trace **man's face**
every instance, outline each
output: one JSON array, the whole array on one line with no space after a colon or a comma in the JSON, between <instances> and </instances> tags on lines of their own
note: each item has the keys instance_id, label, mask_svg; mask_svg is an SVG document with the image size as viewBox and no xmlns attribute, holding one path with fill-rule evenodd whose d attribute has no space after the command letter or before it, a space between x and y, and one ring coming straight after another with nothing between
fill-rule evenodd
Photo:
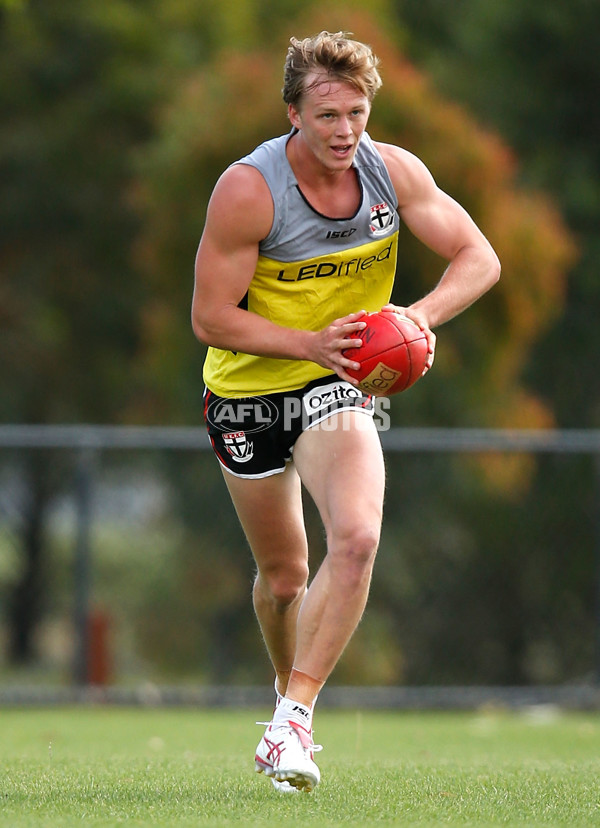
<instances>
[{"instance_id":1,"label":"man's face","mask_svg":"<svg viewBox=\"0 0 600 828\"><path fill-rule=\"evenodd\" d=\"M298 129L306 145L319 162L329 171L333 172L347 170L352 164L360 138L366 127L370 111L370 104L367 97L350 84L328 79L326 75L316 73L307 77L306 91L297 107L289 104L288 113L292 125Z\"/></svg>"}]
</instances>

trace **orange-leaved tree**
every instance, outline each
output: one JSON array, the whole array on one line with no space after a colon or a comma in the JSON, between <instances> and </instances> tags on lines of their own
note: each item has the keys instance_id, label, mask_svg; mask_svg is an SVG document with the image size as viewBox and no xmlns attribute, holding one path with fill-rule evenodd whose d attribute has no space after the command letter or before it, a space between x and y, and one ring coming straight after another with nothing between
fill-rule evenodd
<instances>
[{"instance_id":1,"label":"orange-leaved tree","mask_svg":"<svg viewBox=\"0 0 600 828\"><path fill-rule=\"evenodd\" d=\"M438 331L437 361L429 376L392 404L393 423L407 425L542 427L553 423L552 410L528 388L525 377L531 347L562 310L568 269L577 251L555 206L542 194L525 191L517 185L517 161L499 136L482 128L471 114L441 97L422 73L405 60L380 19L363 10L346 11L343 22L327 11L309 11L272 34L272 42L254 51L218 50L207 66L190 73L161 114L156 138L139 156L139 176L132 196L144 224L135 251L136 263L150 283L151 298L144 310L144 335L138 363L146 385L126 415L132 420L200 424L203 348L194 339L189 321L194 258L212 188L223 169L262 141L290 129L280 96L283 57L290 32L299 36L338 25L373 45L380 57L384 86L375 100L369 130L374 139L400 144L423 158L440 185L465 206L496 248L503 265L503 279L487 296ZM463 551L472 570L478 566L478 544L457 513L442 508L443 491L428 492L426 520L405 521L406 512L421 489L412 480L410 492L396 493L398 481L391 470L389 501L403 503L402 518L390 510L380 557L386 583L374 579L373 610L348 649L344 664L362 663L360 648L366 643L381 655L369 678L383 682L402 680L406 646L397 634L407 582L419 590L432 581L428 570L424 575L405 550L427 548L425 569L443 564L445 549L439 537L468 538ZM432 288L446 265L403 229L394 298L404 305ZM470 489L478 492L481 475L508 502L519 487L530 485L534 468L529 458L499 459L490 476L490 461L473 467ZM214 517L209 497L222 501L222 493L205 491L197 509L198 532L203 522L208 533ZM229 542L221 553L235 569L239 553ZM243 590L231 598L231 612L248 597ZM194 569L195 541L189 538L190 551L182 553ZM413 646L425 653L429 644L424 633ZM431 517L446 512L445 524Z\"/></svg>"},{"instance_id":2,"label":"orange-leaved tree","mask_svg":"<svg viewBox=\"0 0 600 828\"><path fill-rule=\"evenodd\" d=\"M496 248L503 267L503 278L492 291L457 320L438 330L438 352L434 370L403 399L402 416L404 424L519 426L546 426L552 423L552 412L526 386L522 378L531 347L561 311L568 270L575 256L575 246L555 206L543 194L524 191L517 184L517 161L499 136L483 129L473 116L455 104L442 99L425 76L407 61L366 12L347 13L345 25L373 46L380 57L384 86L375 101L368 130L375 139L400 144L424 159L440 186L465 206ZM280 36L270 50L244 54L222 50L210 66L191 74L162 113L158 137L141 156L139 182L134 196L145 222L136 248L137 262L152 280L152 299L145 310L145 343L139 362L147 377L146 396L129 416L138 418L150 398L157 420L197 421L202 349L194 340L188 323L194 253L201 233L209 194L223 168L262 141L289 128L280 92L286 37ZM407 232L402 232L394 300L407 304L433 287L446 265ZM318 30L325 22L319 12L303 23L305 31Z\"/></svg>"}]
</instances>

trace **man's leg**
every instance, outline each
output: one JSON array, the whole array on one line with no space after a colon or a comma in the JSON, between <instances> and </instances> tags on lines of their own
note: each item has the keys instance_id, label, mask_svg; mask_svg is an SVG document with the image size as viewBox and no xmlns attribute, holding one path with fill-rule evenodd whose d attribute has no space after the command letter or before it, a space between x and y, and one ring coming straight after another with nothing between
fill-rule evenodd
<instances>
[{"instance_id":1,"label":"man's leg","mask_svg":"<svg viewBox=\"0 0 600 828\"><path fill-rule=\"evenodd\" d=\"M255 769L301 790L312 790L321 778L312 753L319 748L312 743L312 706L320 688L332 670L359 621L367 599L373 562L380 534L384 483L384 469L380 443L373 421L362 413L346 411L334 415L323 428L306 431L296 443L293 460L320 512L327 532L328 549L326 558L307 592L307 547L302 511L300 480L292 466L284 474L260 480L244 480L225 474L231 495L256 560L259 572L255 589L255 605L265 640L276 670L280 689L291 668L286 697L281 701L256 750Z\"/></svg>"},{"instance_id":2,"label":"man's leg","mask_svg":"<svg viewBox=\"0 0 600 828\"><path fill-rule=\"evenodd\" d=\"M304 599L298 617L296 652L294 667L287 690L287 696L310 707L322 685L331 673L360 620L368 597L373 564L380 536L385 482L384 462L379 437L373 420L360 412L345 410L333 416L320 427L309 429L300 436L294 450L294 462L302 480L318 508L325 527L327 539L327 554Z\"/></svg>"},{"instance_id":3,"label":"man's leg","mask_svg":"<svg viewBox=\"0 0 600 828\"><path fill-rule=\"evenodd\" d=\"M258 571L253 590L254 607L266 646L277 676L277 690L284 696L295 658L297 619L300 606L305 595L308 575L308 552L303 517L300 478L291 463L285 472L260 479L245 479L223 472L235 508L256 562Z\"/></svg>"},{"instance_id":4,"label":"man's leg","mask_svg":"<svg viewBox=\"0 0 600 828\"><path fill-rule=\"evenodd\" d=\"M277 688L282 695L286 690L295 655L298 610L305 595L308 575L308 550L303 518L300 480L294 467L290 464L284 473L256 480L241 479L225 472L225 479L241 523L253 553L258 570L253 593L255 610L269 654L277 675ZM302 729L300 735L287 720L283 729L270 722L255 752L255 769L268 775L279 792L294 792L298 789L311 790L319 781L321 773L312 759L313 746L309 731ZM278 706L287 702L278 698Z\"/></svg>"}]
</instances>

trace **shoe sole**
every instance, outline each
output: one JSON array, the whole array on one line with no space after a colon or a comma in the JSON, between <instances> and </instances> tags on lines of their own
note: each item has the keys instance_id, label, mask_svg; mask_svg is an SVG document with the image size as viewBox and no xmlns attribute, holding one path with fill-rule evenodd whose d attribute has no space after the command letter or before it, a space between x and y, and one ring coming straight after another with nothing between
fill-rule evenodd
<instances>
[{"instance_id":1,"label":"shoe sole","mask_svg":"<svg viewBox=\"0 0 600 828\"><path fill-rule=\"evenodd\" d=\"M294 787L287 782L279 782L275 777L271 777L271 781L274 788L279 794L285 795L294 794L298 794L302 792L298 788Z\"/></svg>"},{"instance_id":2,"label":"shoe sole","mask_svg":"<svg viewBox=\"0 0 600 828\"><path fill-rule=\"evenodd\" d=\"M264 773L269 777L273 778L279 782L287 782L294 788L300 791L310 792L318 785L320 780L316 775L301 771L288 770L279 772L274 770L273 767L265 764L256 759L255 762L255 771L258 773Z\"/></svg>"},{"instance_id":3,"label":"shoe sole","mask_svg":"<svg viewBox=\"0 0 600 828\"><path fill-rule=\"evenodd\" d=\"M319 780L315 775L307 773L304 771L299 771L287 770L289 771L275 772L274 776L278 781L282 782L286 781L295 788L304 792L310 792L318 785Z\"/></svg>"}]
</instances>

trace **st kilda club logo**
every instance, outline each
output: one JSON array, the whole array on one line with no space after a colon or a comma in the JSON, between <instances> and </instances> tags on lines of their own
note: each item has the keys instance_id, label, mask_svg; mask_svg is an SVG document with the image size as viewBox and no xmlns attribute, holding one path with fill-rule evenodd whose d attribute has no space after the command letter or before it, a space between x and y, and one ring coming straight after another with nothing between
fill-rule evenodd
<instances>
[{"instance_id":1,"label":"st kilda club logo","mask_svg":"<svg viewBox=\"0 0 600 828\"><path fill-rule=\"evenodd\" d=\"M254 455L253 444L247 435L265 430L278 420L279 414L278 410L272 402L262 397L251 397L236 399L219 399L209 404L206 414L206 418L210 425L222 433L224 445L227 451L234 460L241 463L249 461Z\"/></svg>"},{"instance_id":2,"label":"st kilda club logo","mask_svg":"<svg viewBox=\"0 0 600 828\"><path fill-rule=\"evenodd\" d=\"M223 434L223 439L226 450L235 461L242 463L249 461L254 456L253 443L248 440L244 431L228 433Z\"/></svg>"},{"instance_id":3,"label":"st kilda club logo","mask_svg":"<svg viewBox=\"0 0 600 828\"><path fill-rule=\"evenodd\" d=\"M373 236L379 236L386 233L394 221L394 213L390 208L387 203L383 202L382 203L370 206L370 212L369 227L370 231Z\"/></svg>"}]
</instances>

